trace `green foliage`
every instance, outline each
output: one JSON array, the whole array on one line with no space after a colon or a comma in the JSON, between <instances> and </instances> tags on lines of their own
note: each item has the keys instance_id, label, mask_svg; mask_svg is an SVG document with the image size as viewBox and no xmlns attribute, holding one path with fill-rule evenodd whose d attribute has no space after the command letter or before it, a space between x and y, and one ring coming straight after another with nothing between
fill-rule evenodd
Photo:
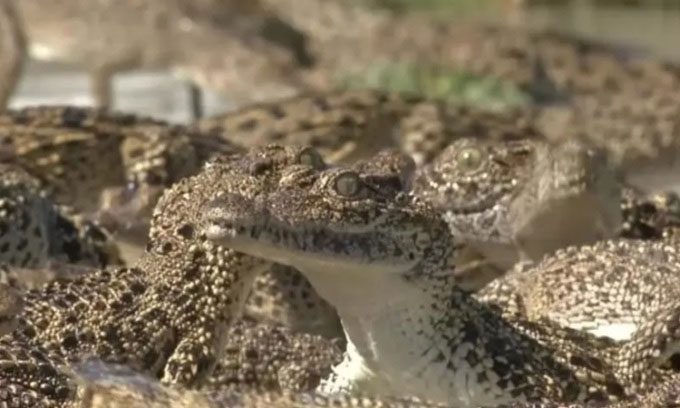
<instances>
[{"instance_id":1,"label":"green foliage","mask_svg":"<svg viewBox=\"0 0 680 408\"><path fill-rule=\"evenodd\" d=\"M422 95L432 98L440 99L492 109L501 109L527 103L530 99L514 85L495 78L477 76L465 72L444 70L434 67L422 67L409 64L377 64L361 76L351 76L343 78L339 81L341 86L352 88L366 88L387 90Z\"/></svg>"}]
</instances>

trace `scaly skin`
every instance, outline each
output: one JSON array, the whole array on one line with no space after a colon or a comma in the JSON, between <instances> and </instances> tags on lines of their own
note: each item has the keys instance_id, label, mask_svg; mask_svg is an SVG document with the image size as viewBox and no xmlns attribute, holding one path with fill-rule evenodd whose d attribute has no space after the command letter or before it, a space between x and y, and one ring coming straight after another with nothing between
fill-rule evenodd
<instances>
[{"instance_id":1,"label":"scaly skin","mask_svg":"<svg viewBox=\"0 0 680 408\"><path fill-rule=\"evenodd\" d=\"M199 129L227 140L232 143L249 147L272 143L315 146L329 163L349 163L370 157L385 148L397 148L412 156L418 166L430 161L455 139L468 136L481 136L499 140L510 138L539 136L529 121L531 112L517 109L504 112L493 112L390 92L370 90L339 90L313 93L280 99L241 108L235 111L198 121L196 125Z\"/></svg>"},{"instance_id":2,"label":"scaly skin","mask_svg":"<svg viewBox=\"0 0 680 408\"><path fill-rule=\"evenodd\" d=\"M622 340L628 340L642 324L653 319L656 313L673 305L680 295L680 257L675 248L662 241L620 240L611 240L580 247L572 246L558 251L535 264L527 263L519 264L502 278L489 284L478 293L480 300L499 305L507 313L517 313L532 319L546 317L562 325Z\"/></svg>"},{"instance_id":3,"label":"scaly skin","mask_svg":"<svg viewBox=\"0 0 680 408\"><path fill-rule=\"evenodd\" d=\"M636 384L621 384L613 372L627 368L625 361L614 361L622 366L610 367L612 342L602 342L583 334L519 320L509 321L456 286L446 261L455 247L446 224L424 203L396 190L385 189L365 174L344 168L316 171L311 168L295 177L282 178L280 187L269 194L247 199L233 191L226 192L204 212L206 237L233 249L298 268L307 277L318 292L339 311L349 343L345 360L334 369L335 374L319 388L325 392L366 392L387 395L417 396L464 407L505 403L515 400L554 401L605 400L622 396L638 388Z\"/></svg>"},{"instance_id":4,"label":"scaly skin","mask_svg":"<svg viewBox=\"0 0 680 408\"><path fill-rule=\"evenodd\" d=\"M597 152L575 142L553 145L535 138L502 141L468 137L456 140L431 163L418 171L413 182L415 194L431 204L440 213L459 242L467 245L468 250L479 253L499 269L496 278L520 259L540 259L543 255L568 245L588 243L614 236L621 224L621 189L614 172Z\"/></svg>"},{"instance_id":5,"label":"scaly skin","mask_svg":"<svg viewBox=\"0 0 680 408\"><path fill-rule=\"evenodd\" d=\"M676 245L671 246L665 241L615 240L577 248L573 247L558 251L532 267L521 265L480 291L478 295L480 300L498 305L505 315L538 320L548 319L562 325L621 340L627 340L617 352L616 359L620 362L617 372L617 377L636 384L654 384L650 378L657 374L648 368L671 365L680 350L680 332L677 327L679 310L680 282L678 275L680 264Z\"/></svg>"},{"instance_id":6,"label":"scaly skin","mask_svg":"<svg viewBox=\"0 0 680 408\"><path fill-rule=\"evenodd\" d=\"M97 361L89 361L76 367L75 372L76 381L81 384L84 391L69 408L259 408L448 408L455 408L449 405L441 405L413 399L381 398L365 396L331 396L325 397L318 394L301 394L286 392L282 393L258 390L207 392L186 391L163 386L152 379L133 372L126 368L107 365ZM647 394L636 396L629 401L597 406L601 408L666 408L674 406L679 402L680 380L677 376L671 375ZM571 404L553 402L541 403L516 402L492 407L486 406L482 408L593 408L593 405L575 403Z\"/></svg>"},{"instance_id":7,"label":"scaly skin","mask_svg":"<svg viewBox=\"0 0 680 408\"><path fill-rule=\"evenodd\" d=\"M37 178L58 203L67 205L82 213L99 215L107 227L120 234L118 238L144 245L151 211L163 189L182 178L195 173L209 156L222 152L231 152L235 149L223 141L207 137L180 126L173 126L152 119L119 113L107 113L101 110L66 106L36 107L10 111L0 116L0 160L17 164Z\"/></svg>"},{"instance_id":8,"label":"scaly skin","mask_svg":"<svg viewBox=\"0 0 680 408\"><path fill-rule=\"evenodd\" d=\"M240 319L229 326L225 339L224 354L203 390L218 391L230 388L254 388L263 390L280 391L312 392L319 384L320 380L330 374L332 366L340 362L342 358L342 353L339 347L333 342L318 336L294 332L284 326L257 323L244 319Z\"/></svg>"},{"instance_id":9,"label":"scaly skin","mask_svg":"<svg viewBox=\"0 0 680 408\"><path fill-rule=\"evenodd\" d=\"M674 66L675 74L674 83L664 84L623 94L615 93L606 93L580 97L567 106L541 109L537 113L534 123L549 140L560 141L567 139L581 140L605 152L612 164L619 169L626 183L646 193L655 193L661 190L674 189L680 180L678 176L680 144L677 137L678 119L680 112L678 108L678 68Z\"/></svg>"},{"instance_id":10,"label":"scaly skin","mask_svg":"<svg viewBox=\"0 0 680 408\"><path fill-rule=\"evenodd\" d=\"M281 324L295 331L316 334L329 338L344 339L341 324L334 308L318 295L304 275L289 266L278 264L255 279L252 293L246 303L244 311L245 315L261 321L269 321ZM357 163L358 168L367 172L383 189L402 191L408 188L415 170L415 164L408 156L386 148L370 159Z\"/></svg>"},{"instance_id":11,"label":"scaly skin","mask_svg":"<svg viewBox=\"0 0 680 408\"><path fill-rule=\"evenodd\" d=\"M648 198L633 188L625 188L623 192L622 212L624 221L621 229L618 235L624 238L641 239L663 239L664 231L670 228L676 228L680 226L680 198L676 193L670 192L657 193Z\"/></svg>"},{"instance_id":12,"label":"scaly skin","mask_svg":"<svg viewBox=\"0 0 680 408\"><path fill-rule=\"evenodd\" d=\"M294 268L284 265L274 264L271 269L257 276L254 281L252 291L244 306L244 315L256 321L267 322L283 325L295 332L321 335L327 338L344 338L339 318L334 308L318 295L307 279Z\"/></svg>"},{"instance_id":13,"label":"scaly skin","mask_svg":"<svg viewBox=\"0 0 680 408\"><path fill-rule=\"evenodd\" d=\"M416 98L407 98L401 95L367 90L363 91L335 91L291 97L249 106L221 115L204 119L196 123L197 127L203 131L219 135L232 143L249 147L274 143L296 145L310 145L317 149L329 163L349 162L372 156L382 148L396 146L399 136L398 132L400 119L408 114L413 105L423 101Z\"/></svg>"},{"instance_id":14,"label":"scaly skin","mask_svg":"<svg viewBox=\"0 0 680 408\"><path fill-rule=\"evenodd\" d=\"M275 392L267 390L234 390L214 392L190 391L163 386L151 378L140 375L125 368L103 364L98 361L89 361L76 367L74 375L83 391L69 408L284 408L445 408L444 406L411 399L363 397L347 397L343 396L329 397L311 393Z\"/></svg>"},{"instance_id":15,"label":"scaly skin","mask_svg":"<svg viewBox=\"0 0 680 408\"><path fill-rule=\"evenodd\" d=\"M195 84L225 91L232 89L237 94L247 91L234 77L234 71L249 76L248 84L257 83L278 90L304 89L304 83L298 76L296 70L312 65L313 60L306 49L305 37L293 27L268 11L257 2L204 0L200 1L177 0L141 2L133 0L126 0L113 3L94 3L82 0L66 0L57 6L52 2L43 0L13 1L8 6L14 6L17 15L10 14L8 20L18 28L1 30L0 43L14 43L20 51L7 54L1 65L12 67L20 63L20 56L29 51L34 58L73 64L87 71L91 78L94 97L99 107L108 108L112 105L112 79L115 74L135 69L168 69ZM8 93L16 82L16 76L6 75L0 81L6 87L0 90L0 95ZM199 101L195 99L193 108L196 116L202 115ZM19 41L25 36L26 42Z\"/></svg>"},{"instance_id":16,"label":"scaly skin","mask_svg":"<svg viewBox=\"0 0 680 408\"><path fill-rule=\"evenodd\" d=\"M59 207L47 198L45 192L41 187L39 181L18 167L0 163L0 251L0 263L7 267L0 276L11 284L26 287L37 285L42 281L49 279L44 273L60 275L59 269L69 268L68 264L77 264L84 267L100 267L121 262L112 246L111 242L104 232L95 225L74 218L64 209ZM34 269L37 282L24 276L15 268ZM66 277L67 273L60 276Z\"/></svg>"},{"instance_id":17,"label":"scaly skin","mask_svg":"<svg viewBox=\"0 0 680 408\"><path fill-rule=\"evenodd\" d=\"M604 405L595 405L596 407L609 408L667 408L677 406L680 402L680 378L675 374L669 374L660 383L647 393L635 395L631 400ZM594 408L592 404L568 404L553 402L551 403L516 403L498 406L494 408Z\"/></svg>"},{"instance_id":18,"label":"scaly skin","mask_svg":"<svg viewBox=\"0 0 680 408\"><path fill-rule=\"evenodd\" d=\"M196 172L207 158L217 152L238 150L224 140L179 126L170 126L165 123L146 118L92 109L69 107L38 107L9 112L0 118L0 132L7 140L4 147L7 161L18 163L42 180L45 187L51 190L55 198L82 211L98 213L104 225L113 230L127 260L134 261L145 242L151 210L163 188L189 174ZM261 275L255 285L255 292L246 309L247 315L260 319L284 323L297 330L337 337L342 335L335 311L313 292L304 278L294 278L296 274L286 267L277 266L273 272ZM280 290L288 291L290 296L281 296ZM354 100L351 92L343 100Z\"/></svg>"},{"instance_id":19,"label":"scaly skin","mask_svg":"<svg viewBox=\"0 0 680 408\"><path fill-rule=\"evenodd\" d=\"M246 196L262 194L269 186L277 184L283 168L299 162L324 164L314 150L303 148L284 148L274 146L255 150L243 156L222 156L212 161L200 175L184 179L165 192L154 210L148 246L145 253L134 267L101 270L70 282L54 281L41 290L28 292L25 297L25 311L18 317L18 329L6 339L13 348L44 350L52 361L77 361L89 355L94 355L108 362L127 364L132 368L161 379L165 383L197 388L205 383L222 354L226 327L240 310L256 273L269 267L269 263L219 247L206 240L200 229L201 214L204 206L215 199L220 191L238 190ZM63 405L75 389L64 385L69 392L55 394L40 389L40 382L59 378L34 371L33 365L17 366L9 364L0 377L0 381L23 387L18 393L3 394L3 401L12 401L28 392L55 406Z\"/></svg>"}]
</instances>

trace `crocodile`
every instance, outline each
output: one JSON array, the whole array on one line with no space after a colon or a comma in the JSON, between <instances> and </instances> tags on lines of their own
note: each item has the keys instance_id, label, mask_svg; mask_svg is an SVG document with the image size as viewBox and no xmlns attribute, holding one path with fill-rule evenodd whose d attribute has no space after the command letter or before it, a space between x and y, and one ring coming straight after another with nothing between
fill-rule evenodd
<instances>
[{"instance_id":1,"label":"crocodile","mask_svg":"<svg viewBox=\"0 0 680 408\"><path fill-rule=\"evenodd\" d=\"M557 249L576 244L585 244L612 237L618 232L622 225L621 185L614 170L599 151L575 141L553 144L534 138L495 140L478 137L463 137L453 142L433 161L416 172L413 181L414 194L428 202L441 214L459 243L466 243L468 251L479 253L497 269L497 274L489 273L487 279L480 280L478 287L499 276L520 260L537 259Z\"/></svg>"},{"instance_id":2,"label":"crocodile","mask_svg":"<svg viewBox=\"0 0 680 408\"><path fill-rule=\"evenodd\" d=\"M321 335L328 338L344 339L340 322L336 310L317 293L306 278L298 271L287 265L275 264L270 271L262 274L255 279L251 295L246 302L244 311L245 315L260 321L269 321L285 325L294 331ZM356 162L356 166L369 174L372 179L380 181L380 187L396 191L404 191L408 189L415 170L415 164L408 156L392 149L384 149L370 159Z\"/></svg>"},{"instance_id":3,"label":"crocodile","mask_svg":"<svg viewBox=\"0 0 680 408\"><path fill-rule=\"evenodd\" d=\"M366 159L386 148L397 148L413 157L417 166L430 162L450 143L458 138L472 135L502 140L507 138L528 137L540 137L539 131L532 124L533 110L515 109L499 112L450 103L435 99L428 99L404 93L365 89L355 90L350 89L319 92L310 92L291 97L280 98L239 108L233 111L200 120L194 124L202 131L235 144L248 147L265 145L269 143L307 145L315 147L329 163L347 164L359 160Z\"/></svg>"},{"instance_id":4,"label":"crocodile","mask_svg":"<svg viewBox=\"0 0 680 408\"><path fill-rule=\"evenodd\" d=\"M206 240L199 227L202 209L222 188L255 195L261 194L282 175L282 169L300 162L324 164L314 149L270 146L241 155L223 155L212 159L198 175L181 180L163 194L153 213L148 244L142 257L133 266L102 269L70 281L54 281L37 290L27 292L24 296L24 310L17 318L17 330L4 338L10 348L43 350L46 358L56 364L60 361L73 363L91 354L107 362L126 364L133 369L161 379L163 383L189 387L201 387L213 371L222 354L227 325L238 316L256 274L269 267L270 263L217 246ZM10 390L21 389L33 395L42 395L55 405L63 404L75 390L67 384L57 396L52 388L46 392L40 388L41 373L35 372L31 365L22 366L8 365L0 379ZM10 401L24 394L1 394L2 401Z\"/></svg>"},{"instance_id":5,"label":"crocodile","mask_svg":"<svg viewBox=\"0 0 680 408\"><path fill-rule=\"evenodd\" d=\"M579 97L567 106L554 106L537 109L533 121L534 125L539 128L546 139L554 141L569 139L584 141L590 145L605 152L610 162L620 171L622 179L629 185L645 193L652 193L675 188L680 180L678 176L680 144L677 135L679 108L678 110L677 85L670 83L623 94L615 93L598 94ZM675 66L675 82L680 78L677 74L680 70Z\"/></svg>"},{"instance_id":6,"label":"crocodile","mask_svg":"<svg viewBox=\"0 0 680 408\"><path fill-rule=\"evenodd\" d=\"M481 289L477 294L480 300L497 305L507 314L520 314L530 319L548 318L562 325L621 340L630 340L645 322L654 321L657 313L672 307L679 293L680 283L676 276L680 265L676 244L671 236L678 223L678 199L675 193L661 193L642 200L632 189L626 189L625 211L627 220L619 234L619 238L597 242L589 245L571 246L560 249L538 261L530 261L517 264L504 276Z\"/></svg>"},{"instance_id":7,"label":"crocodile","mask_svg":"<svg viewBox=\"0 0 680 408\"><path fill-rule=\"evenodd\" d=\"M101 109L112 106L112 79L116 74L135 69L164 69L191 82L192 110L195 117L202 114L199 86L234 92L235 96L252 97L252 92L234 77L248 75L248 82L276 91L289 92L307 87L297 71L312 67L314 61L307 49L305 36L257 2L227 2L211 0L195 1L178 0L158 2L119 1L115 3L96 3L80 0L66 0L57 6L51 1L39 0L3 1L0 20L11 25L2 29L0 43L14 46L3 54L0 96L6 99L16 83L23 59L29 55L40 60L66 62L80 67L89 73L95 102Z\"/></svg>"},{"instance_id":8,"label":"crocodile","mask_svg":"<svg viewBox=\"0 0 680 408\"><path fill-rule=\"evenodd\" d=\"M221 152L228 153L239 150L225 141L207 137L182 126L172 126L164 122L145 117L98 109L68 106L38 106L0 113L0 161L18 165L38 179L57 203L71 207L88 218L98 220L116 235L119 241L129 241L143 246L148 231L148 220L162 190L183 177L196 173L208 158Z\"/></svg>"},{"instance_id":9,"label":"crocodile","mask_svg":"<svg viewBox=\"0 0 680 408\"><path fill-rule=\"evenodd\" d=\"M242 149L226 141L183 126L174 126L150 118L98 109L63 106L27 108L0 114L0 138L5 156L0 159L22 167L32 174L56 201L75 209L72 219L79 219L85 226L98 222L113 233L123 258L130 263L136 260L146 244L148 225L152 209L164 188L186 176L198 172L205 161L221 152L238 152ZM313 291L302 277L286 267L278 265L269 272L257 277L252 296L246 306L246 314L257 319L283 323L296 330L334 337L342 336L336 312ZM7 278L14 280L20 275L24 284L33 287L64 275L54 273L53 268L18 271L15 267ZM78 230L96 232L94 227Z\"/></svg>"},{"instance_id":10,"label":"crocodile","mask_svg":"<svg viewBox=\"0 0 680 408\"><path fill-rule=\"evenodd\" d=\"M285 326L257 322L244 318L236 321L229 325L225 339L223 356L202 389L212 391L252 388L260 390L279 391L311 392L317 387L321 379L330 374L332 366L342 360L342 352L337 341L331 341L320 336L303 333L297 333Z\"/></svg>"},{"instance_id":11,"label":"crocodile","mask_svg":"<svg viewBox=\"0 0 680 408\"><path fill-rule=\"evenodd\" d=\"M520 313L529 318L546 317L562 325L622 340L629 340L641 324L652 318L658 311L671 307L680 294L680 281L677 277L680 266L680 258L675 248L662 241L615 239L578 247L572 246L559 250L536 263L527 262L518 264L503 277L482 288L477 294L480 300L497 304L507 313Z\"/></svg>"},{"instance_id":12,"label":"crocodile","mask_svg":"<svg viewBox=\"0 0 680 408\"><path fill-rule=\"evenodd\" d=\"M50 274L68 277L68 270L77 270L78 266L95 268L122 262L110 237L97 225L75 217L65 208L58 206L48 198L39 181L17 166L0 163L0 243L0 263L3 267L0 279L9 284L27 287L39 285L49 278ZM35 270L31 278L18 270Z\"/></svg>"},{"instance_id":13,"label":"crocodile","mask_svg":"<svg viewBox=\"0 0 680 408\"><path fill-rule=\"evenodd\" d=\"M382 188L364 174L351 168L338 167L325 170L302 172L297 180L286 177L272 193L248 199L234 191L226 192L203 212L207 239L241 252L298 268L310 281L317 291L338 310L348 342L345 358L318 390L327 394L364 392L380 395L414 396L462 407L490 405L519 401L548 402L603 401L620 398L650 386L660 375L647 354L610 353L616 344L543 322L535 324L527 320L504 317L495 308L478 301L467 291L458 287L447 262L457 248L447 225L425 202L407 193Z\"/></svg>"}]
</instances>

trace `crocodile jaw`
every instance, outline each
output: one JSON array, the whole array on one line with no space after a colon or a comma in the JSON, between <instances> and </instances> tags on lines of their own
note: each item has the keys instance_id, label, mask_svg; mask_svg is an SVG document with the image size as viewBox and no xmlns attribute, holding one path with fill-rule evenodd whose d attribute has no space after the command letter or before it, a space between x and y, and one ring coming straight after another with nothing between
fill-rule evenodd
<instances>
[{"instance_id":1,"label":"crocodile jaw","mask_svg":"<svg viewBox=\"0 0 680 408\"><path fill-rule=\"evenodd\" d=\"M363 262L363 258L351 255L341 256L327 252L308 252L289 246L277 245L270 242L261 234L257 240L229 231L208 229L207 234L214 237L220 234L219 242L235 250L256 257L291 266L301 271L319 294L339 311L344 310L349 314L370 315L373 310L380 312L385 306L385 302L381 299L383 294L389 293L397 299L419 294L411 283L406 282L400 275L411 270L418 261L400 264L394 263Z\"/></svg>"}]
</instances>

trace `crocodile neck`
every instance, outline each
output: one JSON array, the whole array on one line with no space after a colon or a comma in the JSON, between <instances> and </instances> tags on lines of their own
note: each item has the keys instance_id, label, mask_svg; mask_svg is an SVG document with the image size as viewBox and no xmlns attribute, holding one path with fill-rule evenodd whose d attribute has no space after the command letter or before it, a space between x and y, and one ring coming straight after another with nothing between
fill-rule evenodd
<instances>
[{"instance_id":1,"label":"crocodile neck","mask_svg":"<svg viewBox=\"0 0 680 408\"><path fill-rule=\"evenodd\" d=\"M341 376L355 376L352 381L360 386L360 391L378 394L411 395L459 407L486 405L493 406L511 401L516 398L511 392L496 385L498 378L488 364L495 358L503 359L508 347L516 349L515 357L530 359L531 353L516 344L525 340L510 325L454 284L453 274L430 276L412 271L404 275L386 274L366 279L371 273L361 268L343 271L340 267L311 270L309 265L296 265L308 278L317 291L337 308L348 339L350 364L345 372L336 372ZM540 389L545 376L532 378ZM478 357L469 357L473 349L481 351ZM505 346L493 351L496 344Z\"/></svg>"}]
</instances>

